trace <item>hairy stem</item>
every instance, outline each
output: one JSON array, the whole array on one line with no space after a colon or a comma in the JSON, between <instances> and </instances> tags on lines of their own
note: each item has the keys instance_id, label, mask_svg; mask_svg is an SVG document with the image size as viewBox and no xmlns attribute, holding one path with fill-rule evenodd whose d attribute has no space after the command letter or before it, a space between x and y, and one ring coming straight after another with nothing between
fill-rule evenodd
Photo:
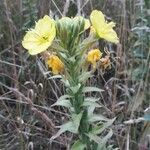
<instances>
[{"instance_id":1,"label":"hairy stem","mask_svg":"<svg viewBox=\"0 0 150 150\"><path fill-rule=\"evenodd\" d=\"M88 133L90 128L89 127L88 118L87 107L83 107L84 97L85 99L83 92L82 93L84 85L83 84L79 82L78 78L80 74L80 71L75 70L75 64L73 64L71 68L71 70L69 70L70 74L70 83L71 87L75 87L76 86L81 85L81 86L77 92L78 93L73 94L72 96L73 96L71 100L70 100L72 104L72 105L74 108L76 114L78 114L82 112L83 112L82 118L80 122L79 129L79 137L82 142L86 144L86 150L91 150L91 146L89 138L86 134Z\"/></svg>"}]
</instances>

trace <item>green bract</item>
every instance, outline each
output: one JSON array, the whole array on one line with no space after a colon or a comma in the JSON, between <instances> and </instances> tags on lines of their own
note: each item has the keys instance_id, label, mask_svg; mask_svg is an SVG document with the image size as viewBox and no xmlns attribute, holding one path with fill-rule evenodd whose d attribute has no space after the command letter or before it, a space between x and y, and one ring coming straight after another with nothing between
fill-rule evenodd
<instances>
[{"instance_id":1,"label":"green bract","mask_svg":"<svg viewBox=\"0 0 150 150\"><path fill-rule=\"evenodd\" d=\"M67 49L68 49L69 52L70 50L70 54L75 55L75 46L78 44L79 40L79 36L84 30L85 21L84 20L82 17L77 19L65 17L61 18L61 19L56 21L56 27L57 37L60 41L63 47Z\"/></svg>"}]
</instances>

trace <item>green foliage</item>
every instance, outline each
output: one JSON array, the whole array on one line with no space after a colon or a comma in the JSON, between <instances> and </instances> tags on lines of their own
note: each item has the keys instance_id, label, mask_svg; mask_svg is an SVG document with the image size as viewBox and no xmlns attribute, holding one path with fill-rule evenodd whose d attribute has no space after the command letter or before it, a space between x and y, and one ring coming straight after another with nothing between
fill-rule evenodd
<instances>
[{"instance_id":1,"label":"green foliage","mask_svg":"<svg viewBox=\"0 0 150 150\"><path fill-rule=\"evenodd\" d=\"M104 138L101 138L98 136L94 134L90 133L88 133L88 137L92 140L96 142L98 145L98 149L96 150L100 150L104 148L107 142L111 137L113 134L112 130L111 130L107 133L108 134L102 137Z\"/></svg>"},{"instance_id":2,"label":"green foliage","mask_svg":"<svg viewBox=\"0 0 150 150\"><path fill-rule=\"evenodd\" d=\"M135 19L135 23L133 27L132 26L132 30L134 42L132 45L131 50L132 54L131 55L134 61L133 71L132 76L133 77L132 79L136 81L136 80L140 80L145 78L147 73L149 72L148 66L150 59L149 53L150 33L149 35L150 31L149 20L147 17L147 11L146 7L148 7L146 4L142 3L141 5L137 5L136 8L137 14ZM147 3L146 0L145 2ZM139 8L141 9L138 9Z\"/></svg>"},{"instance_id":3,"label":"green foliage","mask_svg":"<svg viewBox=\"0 0 150 150\"><path fill-rule=\"evenodd\" d=\"M106 47L111 51L112 69L101 72L98 70L93 74L87 71L83 71L77 80L82 84L87 84L86 94L83 91L82 86L74 84L71 89L64 90L64 84L68 89L70 82L60 75L52 76L47 70L41 58L28 57L27 53L23 49L21 45L22 33L34 25L38 18L39 10L39 0L25 0L19 1L3 0L0 4L0 94L0 149L16 150L25 149L35 149L43 150L47 149L56 150L65 149L71 142L72 135L64 132L69 130L76 133L72 140L77 139L72 146L72 150L85 150L86 145L77 135L81 127L78 125L78 131L74 129L73 117L69 116L67 110L74 112L73 105L70 101L72 95L59 97L69 90L69 94L79 92L82 100L81 106L77 109L88 109L87 116L90 125L87 127L83 125L84 129L88 128L92 134L88 140L88 134L84 134L89 143L94 141L102 142L103 137L107 137L108 143L103 147L92 144L91 150L116 150L113 145L118 146L120 150L124 150L127 142L129 142L129 149L149 149L149 143L148 138L150 134L149 118L149 111L150 89L149 84L150 79L149 75L150 73L149 68L150 60L149 56L150 38L150 17L149 13L150 7L150 0L132 1L128 0L124 1L118 1L104 0L98 1L96 0L81 2L81 14L88 16L91 10L97 8L106 12L106 19L109 15L111 20L116 20L117 30L120 37L120 45L116 46L110 44L98 42L96 45L102 47ZM49 144L49 139L56 128L47 126L46 121L35 112L32 111L36 108L53 121L57 125L67 121L69 117L72 121L64 124L58 134L63 134L63 136L54 140L52 145ZM90 37L80 42L76 39L79 44L77 48L77 55L81 55L86 52L89 46L96 42ZM54 0L58 8L52 7L54 2L50 1L49 9L50 15L57 18L61 14L57 11L63 9L62 5L66 1ZM77 12L77 6L76 1L72 1L66 16L75 16ZM63 48L59 41L55 41L52 46L52 50L56 49L67 54L67 49ZM59 56L67 60L66 63L74 63L77 57L67 57L62 52ZM134 122L130 124L124 124L123 122L132 118L144 117L141 122ZM90 86L105 87L104 91L99 89L90 91ZM31 109L25 98L30 98L35 106ZM5 87L5 85L21 92L16 93ZM115 135L110 139L112 133L110 128L112 123L114 127L113 130ZM8 11L4 5L5 1L7 3ZM78 118L80 123L84 116ZM83 101L83 95L88 96ZM117 117L116 120L107 118L112 118ZM126 133L129 132L129 140ZM79 34L83 38L85 35ZM128 43L123 43L128 39ZM41 2L48 4L43 0ZM83 58L80 63L83 64ZM76 65L76 68L82 68ZM81 122L87 122L87 119ZM117 60L118 56L120 60ZM65 140L59 140L65 138Z\"/></svg>"},{"instance_id":4,"label":"green foliage","mask_svg":"<svg viewBox=\"0 0 150 150\"><path fill-rule=\"evenodd\" d=\"M71 56L75 56L76 54L76 50L75 52L76 47L74 46L78 45L79 37L79 36L84 29L84 20L85 19L81 18L74 20L69 18L65 18L65 17L61 19L56 22L56 26L57 36L61 41L60 46L61 44L63 48L69 50L70 57Z\"/></svg>"},{"instance_id":5,"label":"green foliage","mask_svg":"<svg viewBox=\"0 0 150 150\"><path fill-rule=\"evenodd\" d=\"M72 118L70 119L73 121L70 121L60 126L60 130L53 136L51 137L51 141L52 140L58 137L59 136L61 135L59 134L65 133L63 132L69 131L76 134L78 133L78 130L82 116L83 113L82 112L79 114L72 114Z\"/></svg>"},{"instance_id":6,"label":"green foliage","mask_svg":"<svg viewBox=\"0 0 150 150\"><path fill-rule=\"evenodd\" d=\"M80 140L76 140L78 141L75 141L71 148L71 150L84 150L86 147L85 143L84 145Z\"/></svg>"},{"instance_id":7,"label":"green foliage","mask_svg":"<svg viewBox=\"0 0 150 150\"><path fill-rule=\"evenodd\" d=\"M89 92L100 92L105 91L96 87L84 87L83 91L84 93Z\"/></svg>"}]
</instances>

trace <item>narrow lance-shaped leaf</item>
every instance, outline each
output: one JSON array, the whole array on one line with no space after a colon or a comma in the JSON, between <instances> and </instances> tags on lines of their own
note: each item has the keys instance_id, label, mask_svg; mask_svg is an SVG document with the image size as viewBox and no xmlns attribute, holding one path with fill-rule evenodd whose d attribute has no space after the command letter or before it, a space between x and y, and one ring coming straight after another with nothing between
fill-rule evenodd
<instances>
[{"instance_id":1,"label":"narrow lance-shaped leaf","mask_svg":"<svg viewBox=\"0 0 150 150\"><path fill-rule=\"evenodd\" d=\"M56 106L63 106L69 108L72 106L69 100L62 100L58 101L52 105L51 106L51 107Z\"/></svg>"},{"instance_id":2,"label":"narrow lance-shaped leaf","mask_svg":"<svg viewBox=\"0 0 150 150\"><path fill-rule=\"evenodd\" d=\"M98 114L92 114L92 115L88 117L89 122L103 121L107 121L111 123L109 124L113 123L114 119L113 121L107 118L102 115Z\"/></svg>"},{"instance_id":3,"label":"narrow lance-shaped leaf","mask_svg":"<svg viewBox=\"0 0 150 150\"><path fill-rule=\"evenodd\" d=\"M75 94L79 91L79 90L81 86L81 84L77 84L79 85L71 87L70 88L74 95Z\"/></svg>"},{"instance_id":4,"label":"narrow lance-shaped leaf","mask_svg":"<svg viewBox=\"0 0 150 150\"><path fill-rule=\"evenodd\" d=\"M116 118L114 118L107 121L108 122L101 124L103 125L97 126L96 126L92 129L91 133L94 134L98 134L102 133L105 129L112 125L112 124ZM100 116L99 121L101 118Z\"/></svg>"},{"instance_id":5,"label":"narrow lance-shaped leaf","mask_svg":"<svg viewBox=\"0 0 150 150\"><path fill-rule=\"evenodd\" d=\"M90 97L87 98L86 97L84 102L83 105L84 106L97 107L101 107L101 105L96 102L96 101L100 100L98 98Z\"/></svg>"},{"instance_id":6,"label":"narrow lance-shaped leaf","mask_svg":"<svg viewBox=\"0 0 150 150\"><path fill-rule=\"evenodd\" d=\"M53 136L49 139L52 140L53 140L59 136L63 133L67 131L69 131L73 133L77 133L77 130L76 130L73 122L70 121L66 123L61 126L60 125L60 130Z\"/></svg>"},{"instance_id":7,"label":"narrow lance-shaped leaf","mask_svg":"<svg viewBox=\"0 0 150 150\"><path fill-rule=\"evenodd\" d=\"M72 145L71 150L84 150L86 146L86 144L84 144L79 140L78 140Z\"/></svg>"},{"instance_id":8,"label":"narrow lance-shaped leaf","mask_svg":"<svg viewBox=\"0 0 150 150\"><path fill-rule=\"evenodd\" d=\"M101 92L105 91L101 89L96 87L86 87L82 89L84 90L83 91L84 93L89 92Z\"/></svg>"},{"instance_id":9,"label":"narrow lance-shaped leaf","mask_svg":"<svg viewBox=\"0 0 150 150\"><path fill-rule=\"evenodd\" d=\"M90 72L86 72L82 73L79 77L79 82L84 82L89 78L93 76L91 73L91 70Z\"/></svg>"},{"instance_id":10,"label":"narrow lance-shaped leaf","mask_svg":"<svg viewBox=\"0 0 150 150\"><path fill-rule=\"evenodd\" d=\"M64 106L68 108L71 107L71 104L69 100L68 99L68 98L72 97L68 95L64 95L62 96L52 105L51 106L51 107L56 106Z\"/></svg>"},{"instance_id":11,"label":"narrow lance-shaped leaf","mask_svg":"<svg viewBox=\"0 0 150 150\"><path fill-rule=\"evenodd\" d=\"M107 143L108 139L110 139L113 134L112 130L110 130L107 135L102 138L101 138L98 136L94 134L90 133L87 134L87 135L89 138L97 143L99 143L97 144L101 146L101 147L105 145Z\"/></svg>"},{"instance_id":12,"label":"narrow lance-shaped leaf","mask_svg":"<svg viewBox=\"0 0 150 150\"><path fill-rule=\"evenodd\" d=\"M55 135L51 137L51 141L52 140L56 138L62 134L63 133L67 131L71 132L75 134L78 133L78 130L82 116L83 112L82 112L78 114L74 114L72 117L72 121L70 121L60 126L60 129Z\"/></svg>"}]
</instances>

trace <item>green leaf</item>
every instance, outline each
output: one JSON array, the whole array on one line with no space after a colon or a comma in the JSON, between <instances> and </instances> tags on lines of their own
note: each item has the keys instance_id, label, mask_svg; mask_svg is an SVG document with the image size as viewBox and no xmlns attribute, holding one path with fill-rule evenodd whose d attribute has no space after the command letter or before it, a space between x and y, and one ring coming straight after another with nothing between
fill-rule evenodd
<instances>
[{"instance_id":1,"label":"green leaf","mask_svg":"<svg viewBox=\"0 0 150 150\"><path fill-rule=\"evenodd\" d=\"M100 146L102 145L98 145L97 150L119 150L119 148L113 148L113 145L109 145L107 148L106 145Z\"/></svg>"},{"instance_id":2,"label":"green leaf","mask_svg":"<svg viewBox=\"0 0 150 150\"><path fill-rule=\"evenodd\" d=\"M90 133L87 134L87 135L89 138L97 143L98 143L98 146L99 144L102 148L107 142L109 138L110 139L113 134L112 130L110 130L107 135L102 138L101 138L98 136L94 134Z\"/></svg>"},{"instance_id":3,"label":"green leaf","mask_svg":"<svg viewBox=\"0 0 150 150\"><path fill-rule=\"evenodd\" d=\"M56 106L63 106L69 108L72 106L69 100L60 100L58 101L52 105L51 106L51 107Z\"/></svg>"},{"instance_id":4,"label":"green leaf","mask_svg":"<svg viewBox=\"0 0 150 150\"><path fill-rule=\"evenodd\" d=\"M113 135L113 131L111 129L106 136L102 138L100 145L99 143L99 148L105 146L107 142L112 136Z\"/></svg>"},{"instance_id":5,"label":"green leaf","mask_svg":"<svg viewBox=\"0 0 150 150\"><path fill-rule=\"evenodd\" d=\"M70 88L74 95L75 94L79 91L79 90L81 86L81 84L77 84L79 85L71 87Z\"/></svg>"},{"instance_id":6,"label":"green leaf","mask_svg":"<svg viewBox=\"0 0 150 150\"><path fill-rule=\"evenodd\" d=\"M82 112L78 114L73 114L72 119L72 121L70 121L64 124L59 127L61 129L53 136L52 136L50 140L52 140L56 138L62 134L63 133L67 131L74 133L74 134L78 133L78 130L82 116L83 112Z\"/></svg>"},{"instance_id":7,"label":"green leaf","mask_svg":"<svg viewBox=\"0 0 150 150\"><path fill-rule=\"evenodd\" d=\"M89 122L103 121L109 121L111 120L101 115L94 114L88 117Z\"/></svg>"},{"instance_id":8,"label":"green leaf","mask_svg":"<svg viewBox=\"0 0 150 150\"><path fill-rule=\"evenodd\" d=\"M86 51L87 53L87 49L93 45L97 40L97 38L93 38L93 36L89 36L88 38L84 39L80 45L78 46L78 50L80 53L80 55L83 55Z\"/></svg>"},{"instance_id":9,"label":"green leaf","mask_svg":"<svg viewBox=\"0 0 150 150\"><path fill-rule=\"evenodd\" d=\"M66 87L70 87L70 84L68 80L62 78L61 81L64 83Z\"/></svg>"},{"instance_id":10,"label":"green leaf","mask_svg":"<svg viewBox=\"0 0 150 150\"><path fill-rule=\"evenodd\" d=\"M95 109L95 106L92 106L88 107L88 116L92 116Z\"/></svg>"},{"instance_id":11,"label":"green leaf","mask_svg":"<svg viewBox=\"0 0 150 150\"><path fill-rule=\"evenodd\" d=\"M51 107L56 106L64 106L68 108L72 106L69 100L68 99L68 98L72 97L68 95L64 95L60 97L57 101L58 102L56 102L52 105L51 106Z\"/></svg>"},{"instance_id":12,"label":"green leaf","mask_svg":"<svg viewBox=\"0 0 150 150\"><path fill-rule=\"evenodd\" d=\"M72 145L71 150L84 150L86 146L87 145L83 144L80 140L78 140Z\"/></svg>"},{"instance_id":13,"label":"green leaf","mask_svg":"<svg viewBox=\"0 0 150 150\"><path fill-rule=\"evenodd\" d=\"M89 92L101 92L105 91L101 89L96 87L86 87L82 89L84 90L83 91L84 93Z\"/></svg>"},{"instance_id":14,"label":"green leaf","mask_svg":"<svg viewBox=\"0 0 150 150\"><path fill-rule=\"evenodd\" d=\"M97 103L96 102L84 101L83 106L87 106L100 107L98 108L102 107Z\"/></svg>"},{"instance_id":15,"label":"green leaf","mask_svg":"<svg viewBox=\"0 0 150 150\"><path fill-rule=\"evenodd\" d=\"M78 113L80 114L73 114L72 116L73 122L75 126L76 129L78 130L80 123L83 113L83 112Z\"/></svg>"},{"instance_id":16,"label":"green leaf","mask_svg":"<svg viewBox=\"0 0 150 150\"><path fill-rule=\"evenodd\" d=\"M53 140L59 136L63 133L67 131L69 131L73 133L77 133L77 129L76 131L75 126L73 122L70 121L60 126L60 130L53 136L49 139L52 140Z\"/></svg>"},{"instance_id":17,"label":"green leaf","mask_svg":"<svg viewBox=\"0 0 150 150\"><path fill-rule=\"evenodd\" d=\"M57 101L65 100L71 98L71 96L69 95L63 95L60 97L59 98Z\"/></svg>"},{"instance_id":18,"label":"green leaf","mask_svg":"<svg viewBox=\"0 0 150 150\"><path fill-rule=\"evenodd\" d=\"M86 72L82 73L79 77L79 82L84 82L89 78L93 76L91 73L92 72Z\"/></svg>"},{"instance_id":19,"label":"green leaf","mask_svg":"<svg viewBox=\"0 0 150 150\"><path fill-rule=\"evenodd\" d=\"M86 98L84 102L83 101L83 106L87 106L94 107L94 108L96 107L100 107L102 106L95 102L99 100L100 99L92 98Z\"/></svg>"},{"instance_id":20,"label":"green leaf","mask_svg":"<svg viewBox=\"0 0 150 150\"><path fill-rule=\"evenodd\" d=\"M73 63L76 61L75 56L71 56L73 57L67 58L70 63L72 62Z\"/></svg>"},{"instance_id":21,"label":"green leaf","mask_svg":"<svg viewBox=\"0 0 150 150\"><path fill-rule=\"evenodd\" d=\"M114 121L116 118L112 118L114 119L111 119L105 123L104 123L101 125L97 125L92 129L91 133L97 135L95 134L100 134L101 133L107 128L112 125Z\"/></svg>"},{"instance_id":22,"label":"green leaf","mask_svg":"<svg viewBox=\"0 0 150 150\"><path fill-rule=\"evenodd\" d=\"M99 100L99 98L92 97L89 97L85 98L85 101L88 101L95 102Z\"/></svg>"}]
</instances>

